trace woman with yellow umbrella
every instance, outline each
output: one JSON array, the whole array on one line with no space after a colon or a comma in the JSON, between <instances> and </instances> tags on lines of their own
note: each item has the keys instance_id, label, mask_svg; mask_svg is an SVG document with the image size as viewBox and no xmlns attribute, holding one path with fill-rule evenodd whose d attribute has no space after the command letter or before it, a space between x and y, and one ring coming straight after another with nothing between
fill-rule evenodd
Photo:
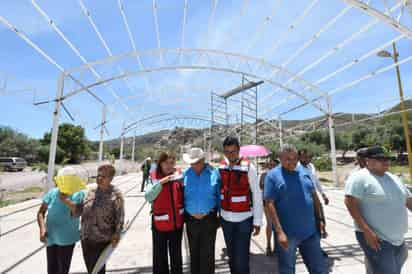
<instances>
[{"instance_id":1,"label":"woman with yellow umbrella","mask_svg":"<svg viewBox=\"0 0 412 274\"><path fill-rule=\"evenodd\" d=\"M85 188L85 182L78 175L75 169L71 167L61 168L55 178L56 187L51 189L44 195L42 203L37 214L37 218L40 231L40 241L46 244L47 260L47 271L49 274L56 273L62 274L69 273L70 266L74 247L76 242L80 240L79 221L79 217L73 217L69 207L63 203L59 197L61 193L65 194L72 203L79 204L84 199L84 193L80 190Z\"/></svg>"}]
</instances>

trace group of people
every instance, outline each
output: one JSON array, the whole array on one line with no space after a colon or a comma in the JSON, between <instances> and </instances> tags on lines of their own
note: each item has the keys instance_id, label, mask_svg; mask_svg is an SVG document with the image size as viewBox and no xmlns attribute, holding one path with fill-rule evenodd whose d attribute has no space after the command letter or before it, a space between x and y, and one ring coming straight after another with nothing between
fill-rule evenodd
<instances>
[{"instance_id":1,"label":"group of people","mask_svg":"<svg viewBox=\"0 0 412 274\"><path fill-rule=\"evenodd\" d=\"M181 249L183 224L186 224L190 255L190 264L191 274L215 273L215 247L217 228L222 227L227 248L231 273L250 273L249 264L249 251L251 236L259 234L262 223L263 208L261 192L259 188L257 172L253 164L247 159L239 157L240 144L236 138L229 137L224 140L223 145L225 158L216 169L205 161L205 153L199 148L193 148L187 153L183 155L183 160L191 166L183 172L176 169L176 155L161 152L156 168L150 176L151 180L147 187L145 194L146 199L152 203L153 263L153 273L169 273L168 257L170 256L170 267L171 273L182 273L182 253Z\"/></svg>"},{"instance_id":2,"label":"group of people","mask_svg":"<svg viewBox=\"0 0 412 274\"><path fill-rule=\"evenodd\" d=\"M124 225L124 200L121 191L111 183L115 173L115 168L111 165L103 165L98 168L96 181L98 186L91 187L87 192L79 191L69 195L61 192L57 187L50 190L44 195L42 203L38 211L37 216L38 223L40 230L40 241L46 244L47 264L47 272L50 274L65 274L69 273L74 247L77 241L81 240L82 251L84 260L88 273L92 272L98 260L104 249L111 245L114 247L118 244ZM57 176L63 176L65 180L69 180L78 175L74 169L70 167L60 169ZM105 266L97 273L101 274L105 273Z\"/></svg>"},{"instance_id":3,"label":"group of people","mask_svg":"<svg viewBox=\"0 0 412 274\"><path fill-rule=\"evenodd\" d=\"M318 179L308 151L304 149L299 150L289 145L284 145L279 154L279 160L271 159L259 182L256 166L248 159L240 156L240 142L234 137L228 137L222 142L224 158L216 168L206 162L205 152L199 148L193 148L182 157L189 166L184 172L176 166L176 157L173 153L161 152L154 166L150 161L146 161L142 186L146 200L150 202L152 207L153 274L183 274L182 246L183 227L186 226L190 257L190 269L193 274L215 274L215 246L217 229L221 226L226 246L231 274L250 274L249 257L251 237L259 234L263 221L263 212L266 217L267 255L276 255L280 274L294 274L298 249L309 274L329 274L327 255L321 248L321 239L327 237L325 216L318 192L320 193L325 205L329 204L329 198L322 188ZM357 154L359 167L350 174L345 183L345 204L354 220L357 240L365 255L366 273L371 274L400 274L408 253L404 237L408 227L407 209L412 210L412 194L397 176L389 172L389 155L383 147L361 148ZM81 191L68 195L60 192L58 188L51 189L44 197L37 216L40 230L40 240L47 245L48 273L68 273L75 243L80 240L87 271L91 273L100 255L107 246L118 244L124 225L124 201L120 190L111 184L116 171L110 164L98 167L97 186L89 189L86 194ZM63 168L57 175L69 177L76 175L71 168ZM272 231L275 236L272 249ZM106 272L104 266L100 273Z\"/></svg>"},{"instance_id":4,"label":"group of people","mask_svg":"<svg viewBox=\"0 0 412 274\"><path fill-rule=\"evenodd\" d=\"M325 233L325 223L322 209L316 191L314 181L317 175L307 170L310 161L301 161L301 167L297 168L298 158L297 150L284 148L280 155L280 165L275 168L275 162L272 163L271 169L259 184L257 169L249 159L240 156L240 144L236 137L227 137L223 142L224 158L216 168L205 162L205 153L199 148L193 148L183 156L183 160L191 166L183 172L176 171L176 155L162 152L157 162L157 168L152 171L144 196L152 205L153 263L153 273L157 274L170 273L174 274L182 273L182 252L181 248L183 225L186 224L189 247L191 273L198 274L215 273L215 245L217 228L221 227L226 245L231 273L236 274L250 273L249 256L251 237L260 234L264 209L268 220L272 225L266 228L268 239L268 253L272 253L270 244L271 240L269 233L274 227L275 235L275 252L279 259L280 273L294 273L296 248L299 247L311 273L327 273L327 264L320 246L320 237ZM301 156L309 158L302 150ZM325 201L328 197L323 193Z\"/></svg>"},{"instance_id":5,"label":"group of people","mask_svg":"<svg viewBox=\"0 0 412 274\"><path fill-rule=\"evenodd\" d=\"M146 199L152 203L153 269L154 274L170 273L175 274L182 273L182 237L184 223L186 227L189 245L191 274L215 273L215 245L217 229L221 226L228 254L231 274L250 273L249 256L251 237L259 234L262 223L263 211L266 216L267 255L276 255L280 274L295 274L296 254L298 249L309 273L314 274L329 273L328 257L321 247L321 239L327 237L325 216L319 193L325 205L329 204L329 198L322 188L311 160L311 156L306 149L297 150L292 146L284 145L279 154L279 161L271 160L266 171L262 175L259 183L256 167L247 159L240 156L240 143L235 137L227 137L223 143L224 158L216 168L205 162L205 153L199 148L192 148L188 153L183 155L183 160L191 166L182 173L176 167L176 156L172 154L162 153L157 163L157 168L151 172L145 195ZM362 148L358 153L359 167L346 179L345 196L345 203L355 222L356 236L365 255L366 272L373 274L400 274L403 263L406 261L407 253L404 236L407 231L407 209L412 210L412 195L398 177L388 172L389 157L381 147ZM274 235L273 251L271 244L272 231Z\"/></svg>"}]
</instances>

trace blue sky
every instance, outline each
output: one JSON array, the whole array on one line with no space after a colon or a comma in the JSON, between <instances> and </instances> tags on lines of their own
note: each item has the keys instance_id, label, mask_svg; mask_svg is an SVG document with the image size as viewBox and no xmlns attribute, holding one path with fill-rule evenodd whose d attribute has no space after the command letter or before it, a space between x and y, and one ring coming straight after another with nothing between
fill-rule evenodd
<instances>
[{"instance_id":1,"label":"blue sky","mask_svg":"<svg viewBox=\"0 0 412 274\"><path fill-rule=\"evenodd\" d=\"M341 0L321 0L316 3L311 0L222 0L218 1L188 0L187 18L185 28L185 48L201 48L219 50L261 58L272 64L280 66L326 24L347 6ZM101 86L92 90L108 104L113 104L114 98L111 94L112 89L125 98L124 102L133 113L128 115L120 104L109 107L116 113L109 113L109 139L119 135L123 121L131 121L157 113L209 115L210 91L222 92L240 84L240 76L220 71L186 71L161 71L137 75L110 83L109 88ZM41 137L52 125L52 105L33 106L32 102L46 100L55 97L59 71L31 48L14 33L0 24L0 106L2 110L0 125L10 126L33 137ZM47 23L28 0L5 0L0 2L0 15L22 31L65 69L69 69L83 65L82 61ZM37 4L42 8L88 62L108 57L105 49L83 13L77 0L38 0ZM394 69L390 70L334 95L332 99L334 112L376 112L397 103L397 89ZM285 67L291 72L297 73L348 38L374 19L355 9L351 9L304 51ZM345 47L306 72L301 77L312 83L400 34L381 22L368 31L356 38ZM129 53L133 50L117 4L117 0L83 0L113 55ZM138 50L145 51L156 49L158 45L152 8L153 0L122 0L126 15ZM161 48L178 48L181 44L184 0L156 0L160 42ZM67 100L65 104L75 118L74 123L84 125L88 138L98 140L98 130L93 129L100 123L102 107L92 98L84 93ZM361 63L318 85L321 91L328 92L359 78L370 72L391 64L392 60L372 56ZM267 119L302 103L301 99L296 98L268 113L262 111L276 105L290 94L266 83L259 90L261 116ZM140 69L135 58L127 57L115 62L95 66L96 71L104 78L119 74L121 70L134 71ZM140 58L146 68L157 68L167 64L177 64L176 55L166 55L162 65L159 55L146 54ZM412 61L401 65L402 79L406 96L412 96ZM319 111L310 106L287 114L285 119L301 119L321 115ZM412 40L403 38L397 44L401 60L412 55ZM87 70L75 73L75 77L87 84L92 83L96 78ZM301 22L290 31L289 25L300 16L312 2L314 7ZM412 27L412 15L405 13L401 21L405 26ZM65 80L65 93L77 87L72 81ZM301 82L293 82L290 87L301 92L305 87ZM235 121L239 111L235 106L230 106L231 120ZM285 74L278 74L274 80L284 83L289 79ZM183 64L191 65L194 59L190 54L183 57ZM318 95L316 91L308 90L305 95L311 99ZM63 112L61 122L70 121ZM7 78L7 90L1 89ZM206 64L208 58L203 56L202 63ZM214 3L218 3L212 18ZM256 74L263 72L256 66ZM382 9L379 3L385 1L373 1ZM387 1L391 7L396 1ZM138 132L144 132L147 128L140 128Z\"/></svg>"}]
</instances>

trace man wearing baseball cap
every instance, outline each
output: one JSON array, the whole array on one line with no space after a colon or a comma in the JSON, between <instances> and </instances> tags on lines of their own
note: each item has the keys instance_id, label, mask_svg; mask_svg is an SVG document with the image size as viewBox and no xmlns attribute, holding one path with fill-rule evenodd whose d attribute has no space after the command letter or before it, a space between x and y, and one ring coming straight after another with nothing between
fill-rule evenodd
<instances>
[{"instance_id":1,"label":"man wearing baseball cap","mask_svg":"<svg viewBox=\"0 0 412 274\"><path fill-rule=\"evenodd\" d=\"M373 274L400 274L407 252L404 236L408 229L408 221L407 208L412 212L412 195L407 188L396 175L388 172L390 164L390 154L386 149L380 146L374 146L367 149L365 153L366 161L366 168L360 170L349 177L346 183L345 190L345 203L355 223L356 237L361 247L364 252Z\"/></svg>"}]
</instances>

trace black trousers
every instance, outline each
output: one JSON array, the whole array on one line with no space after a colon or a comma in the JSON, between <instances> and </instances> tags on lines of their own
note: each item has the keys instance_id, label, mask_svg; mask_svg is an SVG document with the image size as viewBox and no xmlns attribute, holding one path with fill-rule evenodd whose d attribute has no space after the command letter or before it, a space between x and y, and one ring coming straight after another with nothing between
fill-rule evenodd
<instances>
[{"instance_id":1,"label":"black trousers","mask_svg":"<svg viewBox=\"0 0 412 274\"><path fill-rule=\"evenodd\" d=\"M69 272L74 248L74 244L66 246L60 246L56 245L48 246L46 250L47 256L47 274L68 274Z\"/></svg>"},{"instance_id":2,"label":"black trousers","mask_svg":"<svg viewBox=\"0 0 412 274\"><path fill-rule=\"evenodd\" d=\"M142 192L144 191L145 183L148 179L149 176L144 174L142 176L141 193Z\"/></svg>"},{"instance_id":3,"label":"black trousers","mask_svg":"<svg viewBox=\"0 0 412 274\"><path fill-rule=\"evenodd\" d=\"M198 220L189 215L186 214L185 219L186 219L187 231L189 244L190 256L190 265L192 274L215 274L215 248L216 234L218 226L218 220L215 213L212 213L200 220Z\"/></svg>"},{"instance_id":4,"label":"black trousers","mask_svg":"<svg viewBox=\"0 0 412 274\"><path fill-rule=\"evenodd\" d=\"M156 230L153 226L152 230L153 250L153 274L182 274L182 235L183 229L167 232L163 232ZM169 270L168 259L170 256L170 272Z\"/></svg>"},{"instance_id":5,"label":"black trousers","mask_svg":"<svg viewBox=\"0 0 412 274\"><path fill-rule=\"evenodd\" d=\"M81 243L82 248L83 256L86 266L88 273L91 274L96 263L99 257L103 251L110 243L111 242L106 242L100 243L86 240L82 240ZM105 266L97 273L100 274L105 274Z\"/></svg>"}]
</instances>

